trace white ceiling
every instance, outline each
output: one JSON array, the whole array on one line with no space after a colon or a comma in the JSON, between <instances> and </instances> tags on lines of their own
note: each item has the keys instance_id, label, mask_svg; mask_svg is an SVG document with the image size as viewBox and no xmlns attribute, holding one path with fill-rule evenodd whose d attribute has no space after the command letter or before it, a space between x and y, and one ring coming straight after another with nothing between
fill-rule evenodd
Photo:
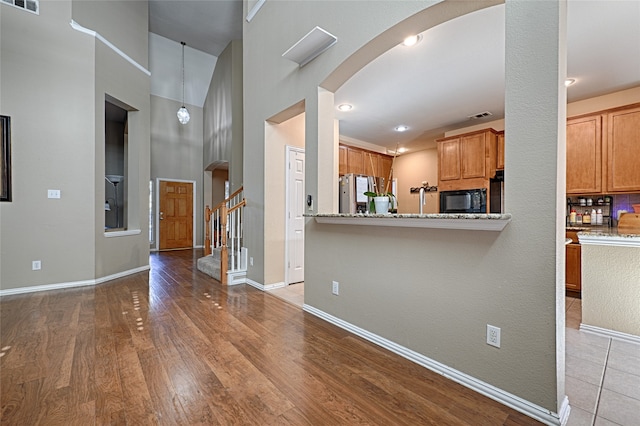
<instances>
[{"instance_id":1,"label":"white ceiling","mask_svg":"<svg viewBox=\"0 0 640 426\"><path fill-rule=\"evenodd\" d=\"M441 136L446 131L504 118L504 15L505 5L499 5L457 18L424 32L420 43L412 47L397 46L369 64L343 85L335 94L335 104L351 103L355 107L349 112L335 112L340 121L340 135L393 149L398 145L413 151L434 146L432 138ZM567 92L569 102L596 96L640 85L640 1L633 0L621 1L602 0L596 1L572 0L568 2L567 43L568 56L567 61L568 77L578 80ZM492 112L492 117L472 121L468 117L485 111ZM394 132L394 128L401 124L409 126L409 130L403 133Z\"/></svg>"},{"instance_id":2,"label":"white ceiling","mask_svg":"<svg viewBox=\"0 0 640 426\"><path fill-rule=\"evenodd\" d=\"M336 105L346 102L353 104L355 109L346 113L336 111L342 136L394 149L397 143L413 151L433 146L432 140L447 131L504 117L504 4L461 17L426 31L421 42L411 48L397 46L368 65L343 85L335 94ZM640 85L640 0L568 0L568 76L577 79L576 84L567 89L570 102L629 88ZM242 37L242 0L151 0L149 6L150 31L177 42L185 41L187 46L217 57L230 41ZM471 121L467 116L490 110L492 117ZM399 124L409 125L410 130L401 134L392 130ZM155 65L151 59L152 82ZM155 53L153 44L150 50L150 57ZM176 56L168 50L167 57Z\"/></svg>"}]
</instances>

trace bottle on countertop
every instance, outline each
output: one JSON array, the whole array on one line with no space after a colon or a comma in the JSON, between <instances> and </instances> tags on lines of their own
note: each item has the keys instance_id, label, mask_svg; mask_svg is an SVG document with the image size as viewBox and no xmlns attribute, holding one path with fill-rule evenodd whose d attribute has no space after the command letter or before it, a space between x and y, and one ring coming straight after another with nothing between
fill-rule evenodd
<instances>
[{"instance_id":1,"label":"bottle on countertop","mask_svg":"<svg viewBox=\"0 0 640 426\"><path fill-rule=\"evenodd\" d=\"M584 214L582 216L582 223L585 225L591 225L591 217L590 212L589 210L585 210Z\"/></svg>"},{"instance_id":2,"label":"bottle on countertop","mask_svg":"<svg viewBox=\"0 0 640 426\"><path fill-rule=\"evenodd\" d=\"M569 217L569 223L573 225L574 224L576 223L577 217L576 219L577 214L575 209L571 209Z\"/></svg>"},{"instance_id":3,"label":"bottle on countertop","mask_svg":"<svg viewBox=\"0 0 640 426\"><path fill-rule=\"evenodd\" d=\"M596 214L596 225L603 225L603 214L602 209L598 208Z\"/></svg>"},{"instance_id":4,"label":"bottle on countertop","mask_svg":"<svg viewBox=\"0 0 640 426\"><path fill-rule=\"evenodd\" d=\"M578 212L576 215L576 224L581 224L583 223L582 214Z\"/></svg>"}]
</instances>

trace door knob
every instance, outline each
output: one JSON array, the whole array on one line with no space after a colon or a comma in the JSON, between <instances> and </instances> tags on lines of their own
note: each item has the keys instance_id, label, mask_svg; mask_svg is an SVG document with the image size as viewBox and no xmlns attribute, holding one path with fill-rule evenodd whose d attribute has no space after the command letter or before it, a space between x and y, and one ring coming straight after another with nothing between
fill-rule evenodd
<instances>
[{"instance_id":1,"label":"door knob","mask_svg":"<svg viewBox=\"0 0 640 426\"><path fill-rule=\"evenodd\" d=\"M159 213L160 217L160 220L163 220L164 218L164 213L162 212Z\"/></svg>"}]
</instances>

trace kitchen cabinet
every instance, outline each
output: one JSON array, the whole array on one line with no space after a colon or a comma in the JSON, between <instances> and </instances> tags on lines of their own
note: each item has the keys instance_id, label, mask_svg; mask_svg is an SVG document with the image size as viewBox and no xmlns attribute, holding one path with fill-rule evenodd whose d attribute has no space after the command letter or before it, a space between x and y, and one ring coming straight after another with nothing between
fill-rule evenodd
<instances>
[{"instance_id":1,"label":"kitchen cabinet","mask_svg":"<svg viewBox=\"0 0 640 426\"><path fill-rule=\"evenodd\" d=\"M580 292L581 288L581 248L580 244L568 244L566 247L566 252L565 285L568 291Z\"/></svg>"},{"instance_id":2,"label":"kitchen cabinet","mask_svg":"<svg viewBox=\"0 0 640 426\"><path fill-rule=\"evenodd\" d=\"M347 155L348 173L360 174L360 175L364 174L364 152L360 150L356 149L348 148Z\"/></svg>"},{"instance_id":3,"label":"kitchen cabinet","mask_svg":"<svg viewBox=\"0 0 640 426\"><path fill-rule=\"evenodd\" d=\"M640 158L640 106L607 113L606 164L606 192L635 192L640 191L640 168L638 159Z\"/></svg>"},{"instance_id":4,"label":"kitchen cabinet","mask_svg":"<svg viewBox=\"0 0 640 426\"><path fill-rule=\"evenodd\" d=\"M491 128L479 131L437 140L438 154L438 185L440 190L453 190L488 187L488 180L495 176L496 164L496 154L497 132Z\"/></svg>"},{"instance_id":5,"label":"kitchen cabinet","mask_svg":"<svg viewBox=\"0 0 640 426\"><path fill-rule=\"evenodd\" d=\"M461 160L459 139L456 139L447 141L438 142L438 172L440 181L459 180L461 177Z\"/></svg>"},{"instance_id":6,"label":"kitchen cabinet","mask_svg":"<svg viewBox=\"0 0 640 426\"><path fill-rule=\"evenodd\" d=\"M602 116L598 114L591 116L572 119L568 120L566 131L566 194L596 194L602 192Z\"/></svg>"},{"instance_id":7,"label":"kitchen cabinet","mask_svg":"<svg viewBox=\"0 0 640 426\"><path fill-rule=\"evenodd\" d=\"M497 142L496 165L496 170L504 170L504 152L505 140L504 131L497 133Z\"/></svg>"},{"instance_id":8,"label":"kitchen cabinet","mask_svg":"<svg viewBox=\"0 0 640 426\"><path fill-rule=\"evenodd\" d=\"M393 157L386 155L380 155L379 157L380 177L381 177L385 178L385 182L386 184L386 180L390 177L392 170L393 161ZM391 189L391 186L388 187Z\"/></svg>"},{"instance_id":9,"label":"kitchen cabinet","mask_svg":"<svg viewBox=\"0 0 640 426\"><path fill-rule=\"evenodd\" d=\"M346 146L340 145L339 148L339 175L344 175L344 174L348 173L348 149Z\"/></svg>"},{"instance_id":10,"label":"kitchen cabinet","mask_svg":"<svg viewBox=\"0 0 640 426\"><path fill-rule=\"evenodd\" d=\"M565 287L567 291L574 292L581 292L581 246L578 239L576 231L567 231L565 236L573 241L570 244L566 245L565 269Z\"/></svg>"},{"instance_id":11,"label":"kitchen cabinet","mask_svg":"<svg viewBox=\"0 0 640 426\"><path fill-rule=\"evenodd\" d=\"M349 173L371 176L381 177L388 179L390 175L393 161L393 157L388 155L340 144L339 149L339 175L343 175Z\"/></svg>"}]
</instances>

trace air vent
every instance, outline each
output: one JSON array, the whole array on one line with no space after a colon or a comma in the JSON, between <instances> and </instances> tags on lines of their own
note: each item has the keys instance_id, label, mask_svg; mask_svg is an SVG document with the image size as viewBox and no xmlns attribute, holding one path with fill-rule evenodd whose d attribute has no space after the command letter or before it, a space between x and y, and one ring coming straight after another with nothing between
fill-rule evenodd
<instances>
[{"instance_id":1,"label":"air vent","mask_svg":"<svg viewBox=\"0 0 640 426\"><path fill-rule=\"evenodd\" d=\"M2 4L7 4L32 13L39 14L39 0L1 0Z\"/></svg>"},{"instance_id":2,"label":"air vent","mask_svg":"<svg viewBox=\"0 0 640 426\"><path fill-rule=\"evenodd\" d=\"M472 115L467 118L472 119L479 119L487 117L492 115L492 113L488 111L487 111Z\"/></svg>"}]
</instances>

